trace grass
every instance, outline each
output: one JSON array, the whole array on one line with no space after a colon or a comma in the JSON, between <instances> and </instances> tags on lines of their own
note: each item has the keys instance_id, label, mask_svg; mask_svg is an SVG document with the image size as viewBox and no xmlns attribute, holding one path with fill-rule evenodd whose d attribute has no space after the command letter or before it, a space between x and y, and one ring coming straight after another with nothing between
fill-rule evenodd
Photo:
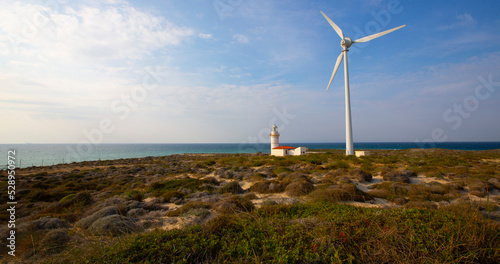
<instances>
[{"instance_id":1,"label":"grass","mask_svg":"<svg viewBox=\"0 0 500 264\"><path fill-rule=\"evenodd\" d=\"M329 188L323 189L319 189L309 194L310 198L316 201L327 202L334 203L332 202L347 201L354 201L365 202L369 200L373 200L373 198L369 195L356 188L354 184L343 184L339 185L334 185Z\"/></svg>"},{"instance_id":2,"label":"grass","mask_svg":"<svg viewBox=\"0 0 500 264\"><path fill-rule=\"evenodd\" d=\"M460 197L458 187L450 184L441 184L436 182L432 182L427 185L421 185L393 182L383 182L372 186L375 188L367 193L372 196L385 199L393 202L402 198L413 201L432 201L436 202L443 201L450 201Z\"/></svg>"},{"instance_id":3,"label":"grass","mask_svg":"<svg viewBox=\"0 0 500 264\"><path fill-rule=\"evenodd\" d=\"M168 180L160 182L155 182L148 187L147 191L157 196L163 196L175 193L181 188L193 190L197 190L204 184L211 184L215 182L208 180L203 180L187 177L182 179L178 179Z\"/></svg>"},{"instance_id":4,"label":"grass","mask_svg":"<svg viewBox=\"0 0 500 264\"><path fill-rule=\"evenodd\" d=\"M465 205L458 205L439 210L427 209L411 209L375 210L322 202L314 202L305 204L285 205L270 205L251 212L234 215L222 215L211 220L202 225L193 226L185 230L164 231L160 230L145 234L131 235L125 238L121 242L107 247L97 255L86 251L85 259L90 263L345 263L400 263L404 262L419 263L494 263L500 261L500 253L498 246L498 224L484 221L477 213ZM78 255L72 256L72 260L78 259Z\"/></svg>"},{"instance_id":5,"label":"grass","mask_svg":"<svg viewBox=\"0 0 500 264\"><path fill-rule=\"evenodd\" d=\"M46 216L65 219L72 225L107 202L121 200L117 206L123 208L137 200L150 204L145 209L146 213L140 221L151 221L149 226L158 227L186 217L197 220L182 229L169 231L155 230L137 234L130 234L117 238L84 236L76 229L67 229L71 241L43 254L39 240L49 241L48 230L38 230L20 233L17 241L22 261L43 263L352 263L500 263L500 251L499 222L491 220L499 216L498 196L489 196L499 188L487 181L494 179L500 180L499 152L448 151L436 150L421 150L373 151L374 155L361 158L347 157L340 150L303 156L283 157L243 154L185 155L104 161L98 168L87 162L72 165L56 166L46 171L25 169L17 171L22 174L16 186L19 190L17 216L27 222ZM436 177L445 181L412 184L386 181L375 185L366 193L356 188L356 182L371 182L370 175L377 177L389 172L402 173L413 172L419 176ZM338 204L344 201L370 202L374 197L382 198L400 206L396 209L370 209ZM257 198L278 196L271 193L281 193L293 196L297 204L283 205L269 198L257 210L251 201ZM183 206L163 212L160 203L169 202L172 197L182 198ZM210 176L220 170L239 175L235 181L221 177L220 183ZM463 202L464 194L483 198L473 202ZM0 208L0 219L9 220L5 205ZM34 257L30 234L33 238L37 250ZM240 188L248 183L252 184L248 191ZM8 199L3 192L0 197ZM7 187L2 181L0 187Z\"/></svg>"}]
</instances>

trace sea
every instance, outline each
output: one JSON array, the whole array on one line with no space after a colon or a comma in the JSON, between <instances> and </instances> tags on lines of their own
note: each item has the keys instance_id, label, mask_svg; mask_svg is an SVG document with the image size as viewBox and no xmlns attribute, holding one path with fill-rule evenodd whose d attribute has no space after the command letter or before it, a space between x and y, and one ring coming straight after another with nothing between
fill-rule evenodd
<instances>
[{"instance_id":1,"label":"sea","mask_svg":"<svg viewBox=\"0 0 500 264\"><path fill-rule=\"evenodd\" d=\"M15 164L17 168L22 168L36 166L47 166L75 162L147 157L152 156L162 156L178 154L201 153L270 153L270 143L260 143L254 144L247 143L243 144L0 144L0 169L6 169L10 155L10 160L15 160ZM437 148L457 150L481 150L500 149L500 142L449 142L420 144L412 142L385 142L371 143L367 142L365 143L354 143L354 150L370 150L374 149L391 150L417 148ZM315 149L345 149L345 143L285 143L279 145L303 146L313 151Z\"/></svg>"}]
</instances>

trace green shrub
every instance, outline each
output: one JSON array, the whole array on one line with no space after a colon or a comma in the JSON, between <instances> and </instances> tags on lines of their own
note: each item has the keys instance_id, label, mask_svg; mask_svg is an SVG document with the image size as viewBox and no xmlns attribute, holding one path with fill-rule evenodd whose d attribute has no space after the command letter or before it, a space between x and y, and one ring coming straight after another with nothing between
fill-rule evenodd
<instances>
[{"instance_id":1,"label":"green shrub","mask_svg":"<svg viewBox=\"0 0 500 264\"><path fill-rule=\"evenodd\" d=\"M326 169L329 170L346 169L348 169L350 166L346 161L342 160L338 160L333 163L331 163L325 166Z\"/></svg>"},{"instance_id":2,"label":"green shrub","mask_svg":"<svg viewBox=\"0 0 500 264\"><path fill-rule=\"evenodd\" d=\"M216 163L215 159L209 159L204 161L200 164L203 164L205 166L211 166L216 164Z\"/></svg>"},{"instance_id":3,"label":"green shrub","mask_svg":"<svg viewBox=\"0 0 500 264\"><path fill-rule=\"evenodd\" d=\"M144 196L144 192L136 191L138 190L132 190L134 191L127 192L126 195L129 201L130 200L135 200L141 202L143 200Z\"/></svg>"},{"instance_id":4,"label":"green shrub","mask_svg":"<svg viewBox=\"0 0 500 264\"><path fill-rule=\"evenodd\" d=\"M71 194L66 196L59 201L59 206L61 207L65 207L65 208L76 205L82 206L86 206L92 204L93 202L92 197L90 193L85 191L86 192L81 192L77 194Z\"/></svg>"},{"instance_id":5,"label":"green shrub","mask_svg":"<svg viewBox=\"0 0 500 264\"><path fill-rule=\"evenodd\" d=\"M264 161L260 160L254 160L256 161L252 161L251 166L254 167L259 167L264 165L265 163Z\"/></svg>"},{"instance_id":6,"label":"green shrub","mask_svg":"<svg viewBox=\"0 0 500 264\"><path fill-rule=\"evenodd\" d=\"M59 202L61 204L72 203L72 202L76 196L76 194L70 194L62 198Z\"/></svg>"},{"instance_id":7,"label":"green shrub","mask_svg":"<svg viewBox=\"0 0 500 264\"><path fill-rule=\"evenodd\" d=\"M292 170L286 167L280 166L275 169L273 171L274 174L278 175L285 172L291 172Z\"/></svg>"},{"instance_id":8,"label":"green shrub","mask_svg":"<svg viewBox=\"0 0 500 264\"><path fill-rule=\"evenodd\" d=\"M213 183L211 180L207 179L202 180L188 177L185 178L169 180L161 182L155 182L149 186L146 192L150 192L158 196L168 192L176 191L180 188L184 188L193 190L197 190L200 186L206 183Z\"/></svg>"}]
</instances>

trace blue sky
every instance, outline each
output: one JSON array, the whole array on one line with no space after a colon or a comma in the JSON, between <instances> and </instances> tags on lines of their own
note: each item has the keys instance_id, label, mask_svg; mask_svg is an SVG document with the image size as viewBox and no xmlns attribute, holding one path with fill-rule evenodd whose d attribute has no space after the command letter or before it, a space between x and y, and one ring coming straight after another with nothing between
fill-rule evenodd
<instances>
[{"instance_id":1,"label":"blue sky","mask_svg":"<svg viewBox=\"0 0 500 264\"><path fill-rule=\"evenodd\" d=\"M408 0L340 1L191 0L177 1L127 1L117 0L97 1L40 0L36 1L3 1L0 5L0 95L1 143L228 143L269 142L268 134L274 122L279 127L282 142L345 142L344 84L342 66L327 93L325 91L337 57L341 50L339 37L319 12L324 12L342 29L345 35L354 39L406 24L404 28L364 44L354 44L349 51L349 65L354 142L500 141L500 1L412 1Z\"/></svg>"}]
</instances>

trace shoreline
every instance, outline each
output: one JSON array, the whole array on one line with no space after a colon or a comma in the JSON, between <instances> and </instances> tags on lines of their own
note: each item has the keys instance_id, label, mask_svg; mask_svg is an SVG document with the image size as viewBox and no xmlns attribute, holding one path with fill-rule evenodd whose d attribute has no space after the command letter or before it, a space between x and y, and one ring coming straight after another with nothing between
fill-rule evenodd
<instances>
[{"instance_id":1,"label":"shoreline","mask_svg":"<svg viewBox=\"0 0 500 264\"><path fill-rule=\"evenodd\" d=\"M69 165L77 163L92 163L107 162L112 161L154 158L164 157L178 155L183 155L190 156L188 155L200 156L223 155L270 155L270 153L257 152L255 153L238 153L208 152L204 153L190 152L180 153L164 155L156 156L132 157L127 158L105 159L100 159L80 161L75 161L68 163L59 163L52 165L47 165L39 166L35 165L21 168L22 169L47 167L65 165ZM429 152L431 153L435 151L454 151L477 152L496 152L500 153L500 149L474 150L449 149L437 148L410 148L408 149L358 149L355 151L368 151L372 153L386 152L395 151L414 151ZM345 149L312 149L312 151L308 149L308 154L335 153L345 153ZM0 171L6 170L6 164L5 166L0 167Z\"/></svg>"},{"instance_id":2,"label":"shoreline","mask_svg":"<svg viewBox=\"0 0 500 264\"><path fill-rule=\"evenodd\" d=\"M229 155L259 155L270 156L269 153L256 152L258 153L206 153L186 153L172 154L160 156L130 157L132 158L103 159L92 160L82 161L76 161L69 163L60 163L52 165L37 166L35 165L16 169L28 169L45 168L49 168L67 165L73 165L82 163L87 164L94 166L99 166L99 163L108 163L114 161L123 161L139 159L144 159L159 158L178 155L183 156L206 156ZM379 153L391 152L396 151L404 151L421 152L432 153L436 151L445 152L451 151L452 152L484 152L486 153L491 152L496 153L500 153L500 149L476 150L457 150L453 149L431 148L426 149L420 148L415 148L411 149L359 149L355 151L370 151L371 155ZM312 151L308 150L308 154L321 154L328 153L341 154L345 153L345 149L315 149ZM0 167L0 171L4 171L7 170L7 166ZM98 163L93 165L92 163Z\"/></svg>"},{"instance_id":3,"label":"shoreline","mask_svg":"<svg viewBox=\"0 0 500 264\"><path fill-rule=\"evenodd\" d=\"M80 146L76 144L15 144L8 145L4 144L0 144L0 152L6 152L11 149L16 150L18 164L22 167L62 164L85 161L92 161L143 157L190 153L270 153L269 144L265 143L253 144L229 144L101 144ZM476 150L495 149L500 149L500 142L464 142L458 143L448 142L436 144L436 147L446 149ZM405 142L407 143L360 143L354 144L355 150L399 150L416 148L420 147L415 143ZM328 149L332 151L345 150L345 144L341 143L291 143L291 146L303 146L313 151ZM0 168L7 164L6 157L0 155ZM434 145L428 144L423 147L431 147Z\"/></svg>"}]
</instances>

